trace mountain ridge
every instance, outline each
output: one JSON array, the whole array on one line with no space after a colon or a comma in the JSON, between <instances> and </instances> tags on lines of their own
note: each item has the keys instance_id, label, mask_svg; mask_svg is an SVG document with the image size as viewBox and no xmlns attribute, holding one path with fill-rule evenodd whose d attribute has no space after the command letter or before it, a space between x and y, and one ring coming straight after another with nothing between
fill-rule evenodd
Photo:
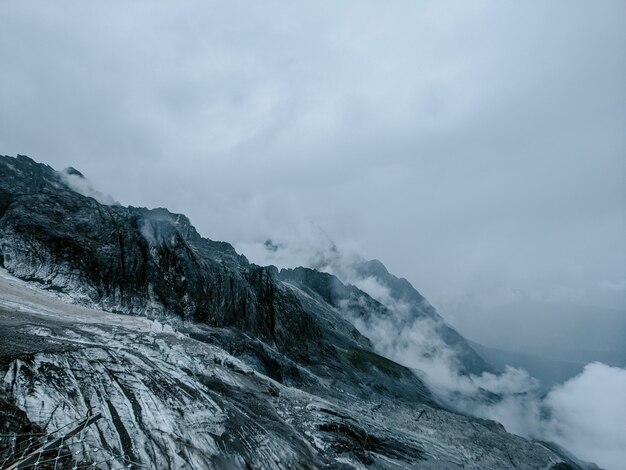
<instances>
[{"instance_id":1,"label":"mountain ridge","mask_svg":"<svg viewBox=\"0 0 626 470\"><path fill-rule=\"evenodd\" d=\"M0 264L13 276L40 286L41 294L31 294L24 285L7 277L0 312L3 333L4 392L33 424L42 425L40 406L51 421L60 424L97 403L114 426L91 438L134 459L171 468L184 464L191 468L344 468L361 465L383 468L502 468L502 462L516 462L529 468L580 468L578 464L556 451L506 433L499 424L450 412L411 370L379 355L344 313L346 308L364 318L393 315L394 311L356 287L342 282L337 277L306 268L287 270L253 265L229 244L201 237L185 216L165 210L105 205L72 189L54 169L23 156L0 158ZM416 295L377 261L362 268L395 286L398 300L410 300L409 311L412 316L437 315L420 294ZM206 417L211 432L198 441L192 424L198 412ZM70 408L58 405L66 399L56 384L60 379L76 393ZM465 341L441 327L451 346ZM467 370L486 370L487 365L468 361ZM57 301L55 295L73 299L76 307ZM25 337L35 346L24 348L15 338ZM165 412L168 420L146 424ZM423 427L421 410L427 413L428 430ZM251 426L245 417L253 417L263 425ZM93 457L85 447L81 456L87 460ZM157 374L164 387L153 381L150 374ZM458 449L459 438L471 452ZM479 429L469 440L467 429ZM188 397L174 403L183 390ZM132 385L134 375L140 387Z\"/></svg>"}]
</instances>

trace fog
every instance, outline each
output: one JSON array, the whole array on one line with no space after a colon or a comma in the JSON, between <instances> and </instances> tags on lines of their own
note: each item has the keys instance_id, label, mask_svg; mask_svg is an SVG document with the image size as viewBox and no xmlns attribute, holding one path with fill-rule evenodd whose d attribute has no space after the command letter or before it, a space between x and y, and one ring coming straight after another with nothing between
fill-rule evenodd
<instances>
[{"instance_id":1,"label":"fog","mask_svg":"<svg viewBox=\"0 0 626 470\"><path fill-rule=\"evenodd\" d=\"M361 332L371 339L376 349L383 355L413 369L443 403L457 410L479 417L496 420L504 425L507 431L537 440L554 442L574 453L577 458L593 462L609 470L618 470L626 459L626 436L623 431L626 420L626 369L595 362L587 364L579 374L547 390L524 369L508 366L498 373L483 372L480 376L464 373L459 352L442 340L437 329L437 319L411 317L411 306L396 299L385 285L373 276L364 277L356 270L353 257L344 255L332 244L325 257L319 256L326 241L323 237L318 247L308 258L323 270L334 273L343 280L356 286L384 305L392 312L391 316L362 317L360 313L347 310L343 313ZM266 250L268 258L287 250L289 245L276 245L278 249ZM301 258L303 253L301 249L294 254Z\"/></svg>"},{"instance_id":2,"label":"fog","mask_svg":"<svg viewBox=\"0 0 626 470\"><path fill-rule=\"evenodd\" d=\"M342 312L372 343L380 354L413 369L443 403L455 410L502 423L507 431L533 439L557 443L580 459L595 463L608 470L618 470L626 459L626 436L622 431L626 422L626 369L601 363L585 361L587 349L600 344L600 339L589 338L588 344L578 345L572 351L560 352L565 355L576 353L581 364L580 368L572 368L561 383L553 373L548 383L540 381L523 368L507 365L498 373L469 374L464 371L462 354L443 340L438 329L438 319L414 316L410 305L393 295L386 284L375 276L365 275L358 267L363 260L357 253L344 252L321 228L303 223L297 230L298 236L286 236L257 244L246 244L238 247L262 264L284 267L309 266L335 275L345 283L354 285L388 308L392 315L363 317L360 311L351 311L347 302ZM608 340L615 341L607 350L623 354L624 331L620 330L614 335L602 332ZM548 336L538 336L546 342L540 352L530 348L527 353L538 354L554 352L549 346ZM487 313L481 327L486 328L491 319ZM506 330L503 335L515 339L515 333ZM524 324L511 324L511 331ZM528 312L532 320L534 312ZM619 357L621 365L625 358ZM585 327L594 326L589 322Z\"/></svg>"}]
</instances>

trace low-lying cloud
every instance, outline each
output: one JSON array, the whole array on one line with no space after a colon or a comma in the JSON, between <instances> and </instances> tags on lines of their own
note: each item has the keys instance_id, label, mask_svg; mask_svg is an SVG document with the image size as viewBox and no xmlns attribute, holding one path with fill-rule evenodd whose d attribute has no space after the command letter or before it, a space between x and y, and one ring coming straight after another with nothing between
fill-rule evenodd
<instances>
[{"instance_id":1,"label":"low-lying cloud","mask_svg":"<svg viewBox=\"0 0 626 470\"><path fill-rule=\"evenodd\" d=\"M509 367L499 374L485 372L481 376L460 373L458 354L438 336L436 320L418 319L407 328L405 323L398 329L397 317L405 315L407 308L391 301L385 305L397 315L391 318L374 318L367 321L354 315L352 321L360 332L370 338L378 351L383 355L414 369L440 398L450 405L466 413L500 422L510 432L534 439L552 441L571 451L579 458L596 463L605 469L616 470L626 461L626 370L595 362L586 366L581 374L552 389L543 396L539 382L522 369ZM385 303L384 286L377 285L373 277L360 282L358 287Z\"/></svg>"},{"instance_id":2,"label":"low-lying cloud","mask_svg":"<svg viewBox=\"0 0 626 470\"><path fill-rule=\"evenodd\" d=\"M87 197L91 197L100 203L106 205L119 205L119 203L111 196L96 190L88 179L84 177L81 173L70 167L58 173L64 183L71 189Z\"/></svg>"},{"instance_id":3,"label":"low-lying cloud","mask_svg":"<svg viewBox=\"0 0 626 470\"><path fill-rule=\"evenodd\" d=\"M417 319L407 329L405 322L399 329L397 319L405 315L408 308L393 301L382 286L370 277L358 283L358 287L383 303L395 313L392 319L378 317L367 322L357 317L351 318L357 329L370 338L380 353L402 364L418 370L422 378L444 401L463 412L501 422L508 431L530 438L555 442L574 453L579 458L596 463L605 469L616 470L626 461L626 370L595 362L586 366L581 374L551 389L547 395L542 395L540 384L523 369L508 367L500 374L465 375L460 372L457 351L450 347L438 336L435 321L430 319ZM485 392L499 397L486 401Z\"/></svg>"},{"instance_id":4,"label":"low-lying cloud","mask_svg":"<svg viewBox=\"0 0 626 470\"><path fill-rule=\"evenodd\" d=\"M544 405L550 410L551 415L543 426L544 434L567 448L575 450L581 458L592 460L609 469L619 469L626 461L626 369L608 366L601 363L593 363L586 366L583 372L576 377L553 389L543 401Z\"/></svg>"},{"instance_id":5,"label":"low-lying cloud","mask_svg":"<svg viewBox=\"0 0 626 470\"><path fill-rule=\"evenodd\" d=\"M626 459L626 399L626 370L597 362L588 364L580 374L546 392L538 381L522 369L507 366L503 372L477 375L463 373L459 352L444 341L438 332L441 320L411 316L411 305L394 297L387 286L374 276L362 276L355 268L355 263L364 260L355 254L344 255L320 228L310 226L297 236L239 247L255 261L264 264L274 264L280 267L310 266L336 275L343 281L353 284L387 307L393 315L363 317L346 309L342 312L364 335L370 338L379 353L415 370L441 400L458 410L476 416L499 421L510 432L530 438L554 442L568 450L581 459L595 463L608 470L618 470Z\"/></svg>"}]
</instances>

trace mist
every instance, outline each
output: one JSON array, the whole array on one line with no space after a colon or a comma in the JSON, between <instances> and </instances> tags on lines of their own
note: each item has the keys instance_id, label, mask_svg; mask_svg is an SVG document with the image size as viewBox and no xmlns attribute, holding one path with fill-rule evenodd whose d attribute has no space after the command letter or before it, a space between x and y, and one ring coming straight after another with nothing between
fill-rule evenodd
<instances>
[{"instance_id":1,"label":"mist","mask_svg":"<svg viewBox=\"0 0 626 470\"><path fill-rule=\"evenodd\" d=\"M437 328L440 319L416 318L411 315L411 306L395 298L386 286L374 276L364 276L354 267L364 260L358 253L344 253L321 228L309 224L302 224L299 232L260 244L247 244L239 247L258 263L283 267L309 266L336 275L344 282L354 285L385 306L392 315L363 317L359 312L351 312L347 301L343 307L343 315L363 334L371 340L375 348L380 354L412 369L429 387L444 404L456 410L483 418L495 420L504 425L507 431L529 438L556 443L580 458L597 464L609 470L617 470L626 459L626 437L622 431L626 422L626 369L596 362L586 364L578 374L561 383L548 387L522 368L507 365L500 373L485 372L480 375L468 374L463 371L458 351L443 341Z\"/></svg>"},{"instance_id":2,"label":"mist","mask_svg":"<svg viewBox=\"0 0 626 470\"><path fill-rule=\"evenodd\" d=\"M546 394L538 381L523 369L507 366L503 372L497 374L486 372L479 376L462 373L456 351L448 346L438 335L435 322L429 319L419 319L412 322L408 329L404 320L409 307L393 300L385 288L372 277L359 279L353 277L350 281L394 312L391 318L376 318L365 321L357 315L347 315L360 332L372 340L376 348L381 354L415 370L418 374L444 403L462 412L503 423L507 431L533 439L557 443L581 459L596 463L607 470L618 470L626 459L626 437L623 431L626 420L626 369L595 362L587 365L579 375L551 388Z\"/></svg>"}]
</instances>

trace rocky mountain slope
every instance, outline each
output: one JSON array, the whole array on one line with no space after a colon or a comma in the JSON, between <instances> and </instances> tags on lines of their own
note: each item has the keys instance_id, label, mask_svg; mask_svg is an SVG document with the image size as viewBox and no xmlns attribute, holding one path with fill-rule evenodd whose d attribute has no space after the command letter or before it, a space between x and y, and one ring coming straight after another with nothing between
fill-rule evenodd
<instances>
[{"instance_id":1,"label":"rocky mountain slope","mask_svg":"<svg viewBox=\"0 0 626 470\"><path fill-rule=\"evenodd\" d=\"M103 204L72 189L72 179L83 177L75 169L63 174L23 156L0 158L0 259L3 272L0 284L0 362L3 376L3 424L16 433L28 426L52 430L98 409L105 418L90 428L75 454L75 462L97 463L102 468L116 468L126 460L137 468L401 468L517 468L556 469L581 468L556 448L508 434L499 424L458 414L444 408L413 371L377 354L368 339L355 328L349 319L395 315L394 309L336 277L310 269L281 270L253 265L228 244L200 237L186 217L166 211ZM374 263L362 266L408 306L412 316L439 316L412 287ZM458 334L444 325L438 332L446 343L460 351L459 358L469 373L490 369ZM93 453L96 448L111 456L103 460ZM25 412L20 421L6 418Z\"/></svg>"}]
</instances>

